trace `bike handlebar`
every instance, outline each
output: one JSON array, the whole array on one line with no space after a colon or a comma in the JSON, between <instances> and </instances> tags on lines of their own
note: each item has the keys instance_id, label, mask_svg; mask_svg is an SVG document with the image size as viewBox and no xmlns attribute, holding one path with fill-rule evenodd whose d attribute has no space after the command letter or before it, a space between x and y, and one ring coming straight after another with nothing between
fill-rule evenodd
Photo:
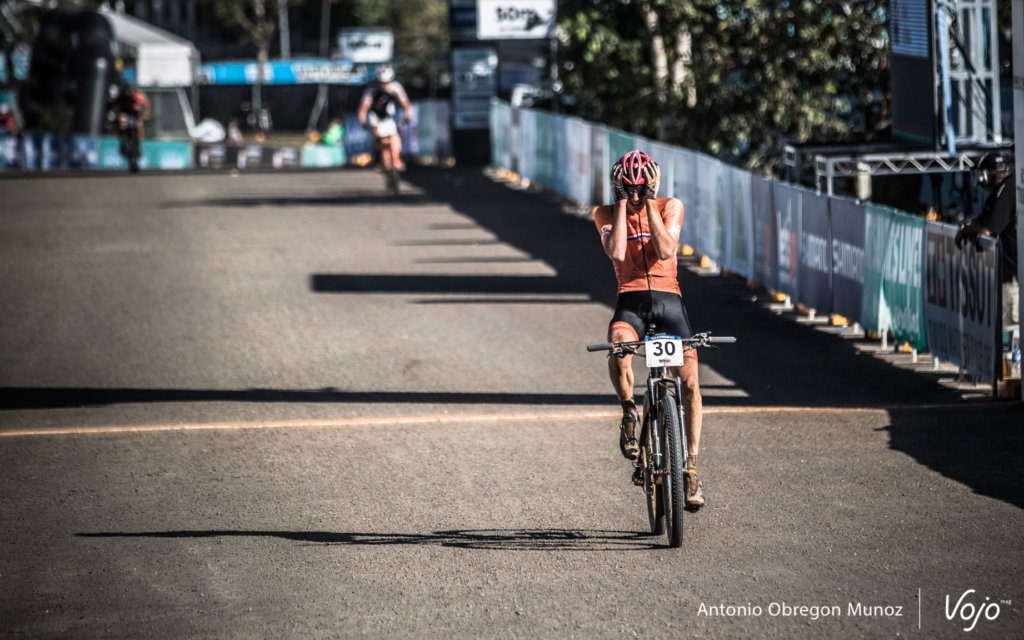
<instances>
[{"instance_id":1,"label":"bike handlebar","mask_svg":"<svg viewBox=\"0 0 1024 640\"><path fill-rule=\"evenodd\" d=\"M696 335L689 339L683 340L684 345L694 347L700 347L715 343L723 344L730 343L735 343L738 339L728 336L712 336L706 333ZM635 347L644 345L644 341L613 342L587 345L587 351L592 352L627 347Z\"/></svg>"}]
</instances>

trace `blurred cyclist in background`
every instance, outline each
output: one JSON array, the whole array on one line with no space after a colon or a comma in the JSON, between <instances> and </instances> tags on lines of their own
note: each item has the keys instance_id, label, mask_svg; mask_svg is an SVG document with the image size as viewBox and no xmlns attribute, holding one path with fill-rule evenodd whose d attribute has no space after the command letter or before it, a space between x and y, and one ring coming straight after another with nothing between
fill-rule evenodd
<instances>
[{"instance_id":1,"label":"blurred cyclist in background","mask_svg":"<svg viewBox=\"0 0 1024 640\"><path fill-rule=\"evenodd\" d=\"M135 87L126 84L121 86L114 101L113 106L116 116L117 127L119 132L125 129L129 117L134 117L138 135L138 139L140 146L144 136L144 122L150 118L151 112L150 102L143 92Z\"/></svg>"},{"instance_id":2,"label":"blurred cyclist in background","mask_svg":"<svg viewBox=\"0 0 1024 640\"><path fill-rule=\"evenodd\" d=\"M402 85L395 80L395 73L390 65L384 63L376 69L376 80L368 86L363 95L358 114L360 124L365 128L373 128L377 146L382 142L377 132L381 124L389 120L393 121L397 105L403 108L406 123L412 120L412 106ZM401 137L396 133L385 138L390 142L396 166L399 170L405 169L401 160Z\"/></svg>"}]
</instances>

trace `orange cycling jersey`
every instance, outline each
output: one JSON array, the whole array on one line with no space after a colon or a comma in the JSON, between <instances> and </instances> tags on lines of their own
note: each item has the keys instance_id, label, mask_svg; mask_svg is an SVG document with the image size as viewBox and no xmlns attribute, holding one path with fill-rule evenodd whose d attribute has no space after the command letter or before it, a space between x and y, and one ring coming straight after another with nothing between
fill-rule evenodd
<instances>
[{"instance_id":1,"label":"orange cycling jersey","mask_svg":"<svg viewBox=\"0 0 1024 640\"><path fill-rule=\"evenodd\" d=\"M677 278L677 261L675 252L667 259L659 260L651 238L646 206L635 212L627 205L627 252L623 262L613 261L618 281L618 293L633 291L646 291L648 287L647 275L650 275L650 286L652 290L681 294ZM655 208L661 215L666 229L677 244L684 213L683 204L676 198L660 198L655 201ZM603 240L611 231L616 205L606 205L595 209L594 220Z\"/></svg>"}]
</instances>

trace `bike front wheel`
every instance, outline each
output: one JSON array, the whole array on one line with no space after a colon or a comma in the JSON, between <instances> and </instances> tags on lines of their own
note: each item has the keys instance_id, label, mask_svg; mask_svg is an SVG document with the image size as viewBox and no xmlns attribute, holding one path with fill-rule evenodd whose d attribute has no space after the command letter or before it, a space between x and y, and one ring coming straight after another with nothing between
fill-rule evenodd
<instances>
[{"instance_id":1,"label":"bike front wheel","mask_svg":"<svg viewBox=\"0 0 1024 640\"><path fill-rule=\"evenodd\" d=\"M659 429L664 435L662 441L666 449L664 458L667 473L663 475L661 490L669 543L670 547L677 548L682 545L683 533L683 518L685 510L685 458L686 444L680 418L679 408L673 396L664 396L658 402Z\"/></svg>"}]
</instances>

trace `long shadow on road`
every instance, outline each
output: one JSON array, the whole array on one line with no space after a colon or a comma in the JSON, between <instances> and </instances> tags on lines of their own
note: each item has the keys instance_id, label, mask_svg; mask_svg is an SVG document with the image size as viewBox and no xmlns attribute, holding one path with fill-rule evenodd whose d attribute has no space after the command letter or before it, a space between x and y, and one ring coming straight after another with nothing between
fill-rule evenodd
<instances>
[{"instance_id":1,"label":"long shadow on road","mask_svg":"<svg viewBox=\"0 0 1024 640\"><path fill-rule=\"evenodd\" d=\"M494 393L342 391L336 389L306 390L251 389L243 390L114 388L0 387L0 410L48 409L112 405L128 403L220 402L271 403L383 403L537 405L585 405L608 404L608 396L604 394L514 393Z\"/></svg>"},{"instance_id":2,"label":"long shadow on road","mask_svg":"<svg viewBox=\"0 0 1024 640\"><path fill-rule=\"evenodd\" d=\"M469 549L524 551L625 551L646 550L658 546L653 543L656 539L636 532L555 529L511 529L507 530L445 530L425 534L288 531L197 530L189 531L77 533L77 537L94 538L154 538L175 539L235 537L268 537L324 545L381 546L404 545L433 545Z\"/></svg>"}]
</instances>

